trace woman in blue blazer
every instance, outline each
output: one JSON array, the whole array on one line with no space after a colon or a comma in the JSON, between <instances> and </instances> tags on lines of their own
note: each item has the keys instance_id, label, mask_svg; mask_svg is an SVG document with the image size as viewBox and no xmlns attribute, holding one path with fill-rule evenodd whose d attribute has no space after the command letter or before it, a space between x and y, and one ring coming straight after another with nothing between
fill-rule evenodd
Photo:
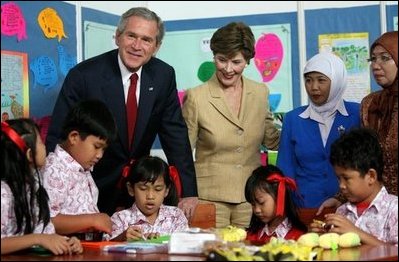
<instances>
[{"instance_id":1,"label":"woman in blue blazer","mask_svg":"<svg viewBox=\"0 0 399 262\"><path fill-rule=\"evenodd\" d=\"M343 97L347 84L347 74L344 62L338 57L330 52L314 55L307 63L304 70L305 86L309 99L309 105L300 107L286 113L283 121L282 132L277 161L277 165L285 175L295 179L297 183L299 193L296 199L297 204L301 207L312 208L319 207L323 201L333 196L339 191L338 182L332 166L329 162L330 146L340 135L351 128L360 126L359 103L344 101Z\"/></svg>"}]
</instances>

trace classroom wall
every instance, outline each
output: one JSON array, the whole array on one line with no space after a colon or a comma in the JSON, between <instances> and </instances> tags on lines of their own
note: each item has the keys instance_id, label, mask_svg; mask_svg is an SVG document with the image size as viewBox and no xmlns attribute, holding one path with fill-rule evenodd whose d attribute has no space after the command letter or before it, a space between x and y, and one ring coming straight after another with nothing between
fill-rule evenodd
<instances>
[{"instance_id":1,"label":"classroom wall","mask_svg":"<svg viewBox=\"0 0 399 262\"><path fill-rule=\"evenodd\" d=\"M95 9L117 15L121 14L129 8L135 6L145 6L156 12L161 16L164 21L175 20L205 18L236 16L258 14L276 13L297 11L299 2L302 2L305 9L312 9L335 8L363 6L380 4L380 1L291 1L230 1L189 1L183 2L179 1L112 1L112 6L108 2L84 1L64 1L73 4L78 4L82 6ZM394 1L383 1L387 4L398 4Z\"/></svg>"},{"instance_id":2,"label":"classroom wall","mask_svg":"<svg viewBox=\"0 0 399 262\"><path fill-rule=\"evenodd\" d=\"M370 41L374 39L382 32L387 31L387 25L392 28L392 21L384 19L385 7L398 4L394 1L347 1L343 2L331 1L288 1L284 2L278 1L234 1L230 2L226 1L189 1L185 2L171 1L133 1L128 3L121 1L115 1L113 5L101 2L100 3L87 1L68 1L84 7L92 8L116 15L120 15L132 6L145 6L156 12L165 22L168 30L171 31L168 27L169 24L175 25L180 22L194 23L198 21L201 24L203 19L253 16L265 14L274 14L295 12L298 18L297 23L297 30L298 36L295 40L298 47L298 55L292 59L299 64L298 70L292 74L297 78L292 81L295 86L292 99L294 107L301 105L307 104L307 96L303 84L303 80L300 76L307 59L314 55L316 49L317 43L314 39L316 35L314 31L309 34L306 27L318 27L320 23L314 23L314 18L307 26L305 15L306 12L310 13L314 10L324 9L327 10L341 8L362 7L375 6L381 10L379 14L365 18L371 20L368 22L359 22L360 26L352 30L365 30L371 24L374 29L370 36ZM373 91L379 88L371 77L371 90ZM323 22L323 17L320 18L322 24L327 22L327 28L331 23L326 16ZM352 19L349 8L349 17L343 16L340 20L345 19L350 21ZM317 32L323 32L324 29L322 25ZM78 59L84 56L78 54ZM178 29L173 28L173 31Z\"/></svg>"},{"instance_id":3,"label":"classroom wall","mask_svg":"<svg viewBox=\"0 0 399 262\"><path fill-rule=\"evenodd\" d=\"M301 74L304 64L308 58L314 54L317 49L317 41L315 31L323 33L334 21L330 18L318 17L318 13L312 14L313 10L324 10L338 14L349 11L349 15L344 15L339 21L345 19L350 22L352 18L350 14L352 7L374 7L373 16L364 16L369 22L358 21L359 26L356 30L369 30L368 25L373 27L370 37L370 41L374 39L382 32L386 30L387 22L379 13L379 9L383 10L386 5L392 5L397 7L397 3L393 1L350 1L342 2L326 1L322 2L304 1L290 1L282 3L278 1L189 1L185 2L169 1L162 2L158 1L113 1L112 3L99 1L43 1L39 2L31 1L14 1L16 3L21 2L21 6L26 8L27 16L45 6L57 8L63 6L62 10L58 10L66 28L69 36L58 41L53 40L47 41L43 40L40 29L32 22L36 22L33 15L27 24L30 35L28 41L16 41L10 37L5 37L2 33L2 49L12 49L12 51L28 50L29 59L38 58L43 50L41 46L46 45L49 49L44 50L48 53L55 53L55 49L61 44L69 54L79 62L87 58L84 54L87 42L83 36L84 27L82 20L87 19L116 26L121 14L133 6L146 6L158 13L165 22L167 31L174 31L194 29L213 28L220 26L234 19L240 19L247 22L251 25L274 23L284 16L290 16L292 29L292 56L293 66L292 81L293 88L292 103L294 107L307 103L307 97L303 86ZM30 115L37 117L47 116L53 105L63 79L63 74L59 74L58 83L50 88L45 88L44 92L35 91L30 93ZM28 68L30 89L37 87L35 76ZM40 99L48 101L47 107L41 107ZM372 90L377 88L372 80ZM392 21L388 20L388 26L392 27ZM12 1L1 1L2 5ZM321 20L316 21L314 17Z\"/></svg>"},{"instance_id":4,"label":"classroom wall","mask_svg":"<svg viewBox=\"0 0 399 262\"><path fill-rule=\"evenodd\" d=\"M177 34L185 30L191 30L214 29L234 20L241 20L255 27L264 25L289 23L291 27L290 38L292 69L290 76L292 88L292 107L307 104L307 97L303 87L302 72L305 61L318 51L317 40L318 34L329 34L347 32L369 32L369 43L382 33L393 28L393 22L385 16L397 16L397 1L348 1L344 2L326 1L289 1L283 3L279 1L189 1L185 2L169 1L162 2L156 1L114 1L110 2L94 1L13 1L17 3L21 3L22 11L26 16L29 36L28 40L16 41L14 36L2 36L2 49L22 52L27 51L29 57L28 61L29 65L36 59L36 67L49 65L41 55L45 54L56 61L60 54L57 49L61 44L65 49L64 54L71 60L75 59L75 64L87 58L87 49L91 47L83 32L87 29L86 20L116 26L120 15L130 8L136 6L145 6L156 12L165 22L166 32L173 32ZM62 84L66 68L73 64L64 64L62 70L57 68L58 74L58 82L51 88L41 86L28 66L29 78L28 83L24 82L29 88L28 115L35 118L47 117L52 110L58 92ZM65 31L69 36L57 40L44 38L36 23L36 12L47 6L52 7L57 10L64 23ZM109 43L113 42L112 35L101 35L102 41L95 43L96 48L102 42ZM166 40L158 55L164 55L162 48L167 48L168 44ZM378 88L371 76L371 90ZM160 148L157 141L154 148ZM12 1L0 1L4 4ZM269 87L274 92L272 83Z\"/></svg>"}]
</instances>

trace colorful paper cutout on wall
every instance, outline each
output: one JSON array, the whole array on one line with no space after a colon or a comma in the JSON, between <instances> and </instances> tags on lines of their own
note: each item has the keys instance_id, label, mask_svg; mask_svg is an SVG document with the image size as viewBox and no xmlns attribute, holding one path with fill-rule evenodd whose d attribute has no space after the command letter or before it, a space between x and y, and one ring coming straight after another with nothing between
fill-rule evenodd
<instances>
[{"instance_id":1,"label":"colorful paper cutout on wall","mask_svg":"<svg viewBox=\"0 0 399 262\"><path fill-rule=\"evenodd\" d=\"M76 65L77 61L76 56L74 56L70 54L65 51L65 47L61 45L60 44L57 48L58 52L59 68L60 67L61 72L63 75L65 77L71 68Z\"/></svg>"},{"instance_id":2,"label":"colorful paper cutout on wall","mask_svg":"<svg viewBox=\"0 0 399 262\"><path fill-rule=\"evenodd\" d=\"M25 19L20 8L17 4L9 2L11 3L2 4L1 9L1 32L3 35L10 36L17 35L17 40L18 42L24 39L27 39Z\"/></svg>"},{"instance_id":3,"label":"colorful paper cutout on wall","mask_svg":"<svg viewBox=\"0 0 399 262\"><path fill-rule=\"evenodd\" d=\"M182 106L185 93L185 90L179 90L178 92L178 96L181 107Z\"/></svg>"},{"instance_id":4,"label":"colorful paper cutout on wall","mask_svg":"<svg viewBox=\"0 0 399 262\"><path fill-rule=\"evenodd\" d=\"M282 95L280 94L282 93L272 93L274 94L269 94L269 101L270 109L273 113L276 112L277 109L280 103Z\"/></svg>"},{"instance_id":5,"label":"colorful paper cutout on wall","mask_svg":"<svg viewBox=\"0 0 399 262\"><path fill-rule=\"evenodd\" d=\"M264 82L269 82L275 77L278 72L282 62L283 56L283 46L279 38L276 34L272 33L264 34L257 40L255 47L255 56L254 58L256 67L261 75Z\"/></svg>"},{"instance_id":6,"label":"colorful paper cutout on wall","mask_svg":"<svg viewBox=\"0 0 399 262\"><path fill-rule=\"evenodd\" d=\"M44 88L45 93L48 89L55 87L58 80L58 75L56 66L54 62L50 57L46 56L40 56L34 60L30 65L29 67L32 72L33 72L34 76L34 83L33 88L36 88L38 84L42 85L45 89Z\"/></svg>"},{"instance_id":7,"label":"colorful paper cutout on wall","mask_svg":"<svg viewBox=\"0 0 399 262\"><path fill-rule=\"evenodd\" d=\"M47 38L54 38L58 35L58 41L60 42L62 38L62 37L67 38L67 37L64 31L64 28L62 19L60 18L55 10L51 8L44 8L39 14L37 19L40 27Z\"/></svg>"},{"instance_id":8,"label":"colorful paper cutout on wall","mask_svg":"<svg viewBox=\"0 0 399 262\"><path fill-rule=\"evenodd\" d=\"M210 40L216 28L212 29L184 30L166 32L161 48L157 53L157 57L175 67L177 88L179 91L189 89L199 85L208 80L215 71L213 60L213 54L209 47ZM263 52L269 57L277 57L277 63L273 64L272 71L266 76L262 76L255 64L257 63L251 59L250 63L244 72L244 76L258 82L263 82L268 81L267 85L270 91L271 107L277 112L286 112L292 109L293 104L292 93L292 80L291 41L290 24L275 24L267 25L251 26L255 39L259 40L259 44L267 44L267 51L265 47L258 47L259 55ZM265 37L266 43L262 41Z\"/></svg>"},{"instance_id":9,"label":"colorful paper cutout on wall","mask_svg":"<svg viewBox=\"0 0 399 262\"><path fill-rule=\"evenodd\" d=\"M1 106L2 120L24 117L29 117L29 92L28 69L28 57L26 53L10 51L1 51Z\"/></svg>"},{"instance_id":10,"label":"colorful paper cutout on wall","mask_svg":"<svg viewBox=\"0 0 399 262\"><path fill-rule=\"evenodd\" d=\"M216 70L215 64L214 63L210 61L206 61L201 64L198 70L197 76L200 81L205 82L209 80L215 72Z\"/></svg>"}]
</instances>

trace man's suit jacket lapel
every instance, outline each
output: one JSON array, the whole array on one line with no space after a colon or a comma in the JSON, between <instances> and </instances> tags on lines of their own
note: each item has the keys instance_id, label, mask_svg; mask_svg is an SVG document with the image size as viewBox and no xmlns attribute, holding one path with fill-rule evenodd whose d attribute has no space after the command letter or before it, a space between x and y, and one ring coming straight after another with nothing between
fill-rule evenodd
<instances>
[{"instance_id":1,"label":"man's suit jacket lapel","mask_svg":"<svg viewBox=\"0 0 399 262\"><path fill-rule=\"evenodd\" d=\"M103 81L99 80L99 84L102 88L102 92L104 95L104 99L107 103L108 107L113 114L117 125L118 138L124 149L128 152L128 143L126 110L124 90L117 58L117 52L112 52L112 62L108 64L110 65L110 68L104 70L106 71L98 74L103 77ZM109 72L112 71L112 74Z\"/></svg>"},{"instance_id":2,"label":"man's suit jacket lapel","mask_svg":"<svg viewBox=\"0 0 399 262\"><path fill-rule=\"evenodd\" d=\"M156 95L160 91L156 89L161 88L153 85L152 77L149 74L147 69L146 71L146 66L143 66L140 82L140 94L138 111L136 123L136 127L134 135L132 150L133 152L139 145L140 141L141 141L145 131L145 127L146 127L149 121L154 105Z\"/></svg>"}]
</instances>

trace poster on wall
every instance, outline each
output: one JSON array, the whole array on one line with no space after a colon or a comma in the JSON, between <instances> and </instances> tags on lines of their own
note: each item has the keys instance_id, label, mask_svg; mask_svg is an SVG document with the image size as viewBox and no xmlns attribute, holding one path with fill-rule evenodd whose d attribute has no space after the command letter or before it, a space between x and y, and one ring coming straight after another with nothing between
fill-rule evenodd
<instances>
[{"instance_id":1,"label":"poster on wall","mask_svg":"<svg viewBox=\"0 0 399 262\"><path fill-rule=\"evenodd\" d=\"M269 100L272 112L285 112L291 110L293 106L292 91L291 31L290 24L276 24L272 25L251 26L256 41L255 46L256 53L254 59L251 59L250 64L244 71L244 75L249 78L258 82L263 82L269 87L270 93ZM176 72L176 80L180 98L182 98L185 90L199 85L206 81L213 75L215 68L213 61L213 54L210 48L210 41L213 34L217 29L211 29L189 30L166 32L162 45L156 56L173 66Z\"/></svg>"},{"instance_id":2,"label":"poster on wall","mask_svg":"<svg viewBox=\"0 0 399 262\"><path fill-rule=\"evenodd\" d=\"M28 56L26 53L2 50L1 53L1 115L2 121L9 119L21 118L22 117L29 117L29 91L28 68Z\"/></svg>"},{"instance_id":3,"label":"poster on wall","mask_svg":"<svg viewBox=\"0 0 399 262\"><path fill-rule=\"evenodd\" d=\"M369 64L367 60L369 56L369 35L366 31L361 33L326 34L320 34L318 40L319 52L332 52L340 57L344 61L348 74L348 85L343 98L349 101L360 102L363 97L370 93L371 89L370 82L370 75Z\"/></svg>"}]
</instances>

